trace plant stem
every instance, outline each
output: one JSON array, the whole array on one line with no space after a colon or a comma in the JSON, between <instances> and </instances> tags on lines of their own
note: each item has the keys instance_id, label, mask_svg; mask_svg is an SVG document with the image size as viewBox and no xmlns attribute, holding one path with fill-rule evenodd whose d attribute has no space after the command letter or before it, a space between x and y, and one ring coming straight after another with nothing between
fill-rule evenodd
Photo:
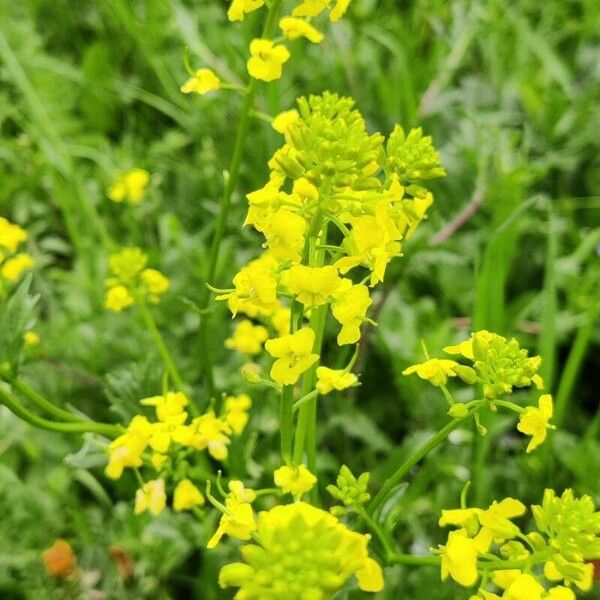
<instances>
[{"instance_id":1,"label":"plant stem","mask_svg":"<svg viewBox=\"0 0 600 600\"><path fill-rule=\"evenodd\" d=\"M231 197L237 185L245 146L254 107L254 102L258 87L258 80L251 77L247 87L246 97L242 106L237 128L233 150L228 169L228 173L220 203L220 208L210 249L208 266L206 274L206 282L212 283L215 277L220 250L226 227L231 204ZM213 373L212 359L208 350L210 346L210 338L208 330L208 320L206 316L201 319L200 328L200 345L203 350L203 368L205 384L210 398L215 395L215 387ZM266 39L271 35L282 0L274 0L269 8L261 37ZM209 290L203 285L201 292L199 304L202 309L207 309L209 300Z\"/></svg>"},{"instance_id":2,"label":"plant stem","mask_svg":"<svg viewBox=\"0 0 600 600\"><path fill-rule=\"evenodd\" d=\"M467 421L481 408L478 406L470 411L465 417L454 419L448 423L407 459L403 463L385 483L370 503L368 507L368 513L373 516L383 504L393 489L416 464L432 450L441 443L446 440L450 433Z\"/></svg>"},{"instance_id":3,"label":"plant stem","mask_svg":"<svg viewBox=\"0 0 600 600\"><path fill-rule=\"evenodd\" d=\"M441 557L436 555L428 556L424 556L396 553L392 553L388 556L387 561L390 564L398 564L414 566L439 566L441 562Z\"/></svg>"},{"instance_id":4,"label":"plant stem","mask_svg":"<svg viewBox=\"0 0 600 600\"><path fill-rule=\"evenodd\" d=\"M48 414L63 420L71 422L82 422L77 416L55 405L29 386L24 380L17 376L13 376L8 369L0 366L0 378L9 384L39 408Z\"/></svg>"},{"instance_id":5,"label":"plant stem","mask_svg":"<svg viewBox=\"0 0 600 600\"><path fill-rule=\"evenodd\" d=\"M142 299L138 299L137 304L146 326L151 334L157 349L162 359L166 369L178 390L182 391L185 386L184 382L167 347L161 334L156 324L156 322L150 310Z\"/></svg>"},{"instance_id":6,"label":"plant stem","mask_svg":"<svg viewBox=\"0 0 600 600\"><path fill-rule=\"evenodd\" d=\"M395 554L392 548L392 546L385 533L372 517L367 513L364 507L360 506L358 509L358 514L363 518L370 528L375 534L379 540L383 548L386 558L388 558Z\"/></svg>"},{"instance_id":7,"label":"plant stem","mask_svg":"<svg viewBox=\"0 0 600 600\"><path fill-rule=\"evenodd\" d=\"M293 419L293 406L294 402L293 393L293 385L284 385L281 393L280 410L280 426L281 448L281 455L283 463L289 462L292 457L292 441Z\"/></svg>"},{"instance_id":8,"label":"plant stem","mask_svg":"<svg viewBox=\"0 0 600 600\"><path fill-rule=\"evenodd\" d=\"M113 438L117 437L122 432L122 428L116 425L94 422L56 422L41 417L30 411L21 405L16 398L0 387L0 402L9 408L12 412L23 420L36 427L52 431L68 433L84 433L89 432Z\"/></svg>"}]
</instances>

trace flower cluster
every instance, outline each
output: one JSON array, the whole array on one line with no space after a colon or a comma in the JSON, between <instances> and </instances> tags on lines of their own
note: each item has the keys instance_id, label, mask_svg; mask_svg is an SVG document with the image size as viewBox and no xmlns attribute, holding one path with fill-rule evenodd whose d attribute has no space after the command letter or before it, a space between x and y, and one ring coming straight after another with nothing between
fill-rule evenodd
<instances>
[{"instance_id":1,"label":"flower cluster","mask_svg":"<svg viewBox=\"0 0 600 600\"><path fill-rule=\"evenodd\" d=\"M210 456L219 461L226 461L228 454L228 447L232 436L241 434L247 423L251 400L247 395L225 397L222 414L218 417L212 409L201 415L190 420L186 409L190 400L181 392L168 392L163 395L141 399L141 405L153 406L157 420L153 422L143 415L136 415L130 422L124 432L109 444L109 460L105 471L108 477L115 479L120 478L125 468L137 469L147 465L159 476L145 483L137 492L135 508L137 513L147 510L156 515L166 507L166 481L172 480L176 483L173 495L173 508L177 511L183 510L204 504L204 497L191 481L182 475L188 468L188 457L199 451L207 451Z\"/></svg>"},{"instance_id":2,"label":"flower cluster","mask_svg":"<svg viewBox=\"0 0 600 600\"><path fill-rule=\"evenodd\" d=\"M118 203L123 202L127 202L133 205L141 203L144 197L145 192L150 179L150 175L146 170L139 168L134 168L129 170L119 173L111 185L108 190L108 197L114 202Z\"/></svg>"},{"instance_id":3,"label":"flower cluster","mask_svg":"<svg viewBox=\"0 0 600 600\"><path fill-rule=\"evenodd\" d=\"M139 247L129 247L111 255L108 260L112 276L106 280L107 291L105 298L105 307L115 312L119 312L138 302L145 302L158 303L160 296L168 290L170 284L168 278L156 269L146 268L148 257Z\"/></svg>"},{"instance_id":4,"label":"flower cluster","mask_svg":"<svg viewBox=\"0 0 600 600\"><path fill-rule=\"evenodd\" d=\"M279 20L278 27L284 41L289 42L303 38L314 44L319 44L325 37L310 21L328 9L331 22L341 19L350 4L350 0L302 0L292 11L291 15L284 16ZM273 39L264 37L252 39L249 48L250 55L247 61L247 69L250 76L255 79L268 82L281 78L284 64L288 61L291 55L287 45ZM236 87L231 85L223 86L220 78L212 69L204 68L193 71L188 67L190 77L180 88L183 93L196 93L202 95L226 87ZM262 8L265 4L264 0L232 0L227 13L229 21L242 21L247 14Z\"/></svg>"},{"instance_id":5,"label":"flower cluster","mask_svg":"<svg viewBox=\"0 0 600 600\"><path fill-rule=\"evenodd\" d=\"M251 225L265 237L264 253L241 268L233 280L233 289L221 291L217 299L226 300L233 315L241 313L247 316L236 328L227 345L248 354L259 354L262 345L275 360L270 375L277 384L292 385L311 367L316 369L319 358L314 320L315 315L328 309L340 326L337 340L339 345L355 344L360 339L362 323L370 321L366 313L372 302L369 288L383 281L387 264L401 253L401 241L409 237L422 219L432 201L432 194L416 183L417 175L440 176L443 172L429 138L423 138L420 132L405 136L397 126L386 145L381 134L368 134L363 116L354 108L352 99L327 93L298 100L298 110L284 112L274 123L286 139L269 163L271 177L265 186L247 195L249 206L245 224ZM323 394L357 385L357 378L346 369L319 368L317 390ZM409 168L412 155L420 167ZM302 316L311 317L312 324L304 324ZM298 317L290 320L293 306ZM266 340L268 330L277 334Z\"/></svg>"},{"instance_id":6,"label":"flower cluster","mask_svg":"<svg viewBox=\"0 0 600 600\"><path fill-rule=\"evenodd\" d=\"M480 587L471 600L575 600L573 586L584 591L590 590L593 582L593 564L585 561L600 556L600 512L596 512L592 497L575 498L571 490L567 490L559 497L551 490L546 490L542 506L531 506L537 530L525 533L512 520L526 514L526 507L516 499L508 498L499 503L495 501L488 509L466 508L442 511L439 525L458 527L449 533L446 545L440 550L442 580L450 577L462 586L471 587L480 581ZM488 589L491 582L495 590Z\"/></svg>"},{"instance_id":7,"label":"flower cluster","mask_svg":"<svg viewBox=\"0 0 600 600\"><path fill-rule=\"evenodd\" d=\"M238 505L237 509L240 514L225 515L230 519L236 519L237 531L233 533L241 540L255 539L256 543L243 545L241 549L244 562L228 564L221 569L219 580L221 587L236 587L241 588L235 597L259 600L283 600L330 599L354 575L361 590L372 592L380 591L383 587L383 575L380 567L369 555L367 549L369 536L356 533L350 530L333 515L302 501L287 505L281 505L260 513L256 521L249 504ZM239 506L247 507L242 515Z\"/></svg>"},{"instance_id":8,"label":"flower cluster","mask_svg":"<svg viewBox=\"0 0 600 600\"><path fill-rule=\"evenodd\" d=\"M502 397L512 393L513 389L534 385L538 389L543 389L543 382L538 372L541 362L541 356L529 357L526 349L522 349L516 339L508 339L497 334L482 330L472 334L471 338L455 345L445 347L444 351L451 355L459 355L471 362L471 366L463 365L453 360L433 358L409 367L403 371L404 376L415 373L435 386L444 388L449 378L457 376L468 384L477 384L481 386L483 399L467 404L454 404L450 407L449 414L455 417L466 416L469 407L488 406L494 410L500 407L510 409L519 415L518 430L531 438L526 451L531 452L545 441L548 429L554 427L549 423L553 413L553 403L551 394L542 394L538 401L538 406L528 406L524 408L514 403L505 401Z\"/></svg>"},{"instance_id":9,"label":"flower cluster","mask_svg":"<svg viewBox=\"0 0 600 600\"><path fill-rule=\"evenodd\" d=\"M334 506L331 510L332 514L338 516L342 516L352 511L360 512L362 505L367 503L370 499L370 495L368 492L368 486L370 475L368 472L362 473L357 479L346 465L342 465L336 481L336 485L328 485L327 490L335 499L341 502L344 506Z\"/></svg>"},{"instance_id":10,"label":"flower cluster","mask_svg":"<svg viewBox=\"0 0 600 600\"><path fill-rule=\"evenodd\" d=\"M0 216L0 296L4 286L12 284L20 277L22 273L33 265L33 260L29 254L18 251L20 246L27 240L27 232L19 226L8 221L8 220Z\"/></svg>"}]
</instances>

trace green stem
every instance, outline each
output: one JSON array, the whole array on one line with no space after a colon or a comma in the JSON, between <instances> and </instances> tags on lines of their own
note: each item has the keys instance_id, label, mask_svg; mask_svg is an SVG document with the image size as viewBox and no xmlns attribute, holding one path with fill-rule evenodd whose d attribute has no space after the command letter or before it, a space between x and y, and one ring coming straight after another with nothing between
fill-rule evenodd
<instances>
[{"instance_id":1,"label":"green stem","mask_svg":"<svg viewBox=\"0 0 600 600\"><path fill-rule=\"evenodd\" d=\"M157 349L162 359L166 369L178 390L183 390L185 386L184 382L167 347L161 334L156 324L156 322L150 310L142 299L138 299L137 304L145 324L151 334Z\"/></svg>"},{"instance_id":2,"label":"green stem","mask_svg":"<svg viewBox=\"0 0 600 600\"><path fill-rule=\"evenodd\" d=\"M6 406L18 417L32 425L39 428L52 431L68 433L84 433L89 432L114 438L120 435L122 431L121 427L109 424L93 422L71 422L69 423L52 421L41 417L30 411L21 405L16 398L0 387L0 402Z\"/></svg>"},{"instance_id":3,"label":"green stem","mask_svg":"<svg viewBox=\"0 0 600 600\"><path fill-rule=\"evenodd\" d=\"M24 380L17 376L13 376L8 369L0 366L0 378L9 384L39 408L48 414L63 420L71 422L80 422L82 420L75 415L55 405L29 386Z\"/></svg>"},{"instance_id":4,"label":"green stem","mask_svg":"<svg viewBox=\"0 0 600 600\"><path fill-rule=\"evenodd\" d=\"M293 392L293 385L284 385L281 393L280 412L280 425L281 447L281 452L282 462L286 463L290 461L292 457L292 442L293 420L293 407L294 403Z\"/></svg>"},{"instance_id":5,"label":"green stem","mask_svg":"<svg viewBox=\"0 0 600 600\"><path fill-rule=\"evenodd\" d=\"M398 564L414 566L439 566L441 562L441 557L436 555L430 556L423 556L395 553L391 553L388 557L387 562L390 564Z\"/></svg>"},{"instance_id":6,"label":"green stem","mask_svg":"<svg viewBox=\"0 0 600 600\"><path fill-rule=\"evenodd\" d=\"M387 558L395 554L391 544L387 536L380 526L376 522L366 511L361 505L357 509L358 514L362 517L379 540L383 548L386 558Z\"/></svg>"},{"instance_id":7,"label":"green stem","mask_svg":"<svg viewBox=\"0 0 600 600\"><path fill-rule=\"evenodd\" d=\"M471 418L479 409L477 406L464 417L454 419L447 424L433 436L422 446L403 462L390 478L385 483L370 503L368 507L368 513L373 516L383 504L393 489L418 462L448 437L450 433L459 427Z\"/></svg>"},{"instance_id":8,"label":"green stem","mask_svg":"<svg viewBox=\"0 0 600 600\"><path fill-rule=\"evenodd\" d=\"M206 274L206 281L212 283L215 277L220 250L225 231L231 204L231 197L237 185L245 146L253 111L255 98L258 88L258 80L250 78L245 99L242 106L237 128L233 151L229 164L228 173L220 203L220 208L210 249L208 267ZM203 350L203 367L205 383L210 397L214 396L215 388L213 373L212 358L209 351L210 343L208 328L208 319L203 317L200 324L200 345ZM261 37L266 38L270 37L274 27L276 18L283 0L274 0L269 8ZM203 286L199 302L201 309L206 309L209 301L208 289Z\"/></svg>"}]
</instances>

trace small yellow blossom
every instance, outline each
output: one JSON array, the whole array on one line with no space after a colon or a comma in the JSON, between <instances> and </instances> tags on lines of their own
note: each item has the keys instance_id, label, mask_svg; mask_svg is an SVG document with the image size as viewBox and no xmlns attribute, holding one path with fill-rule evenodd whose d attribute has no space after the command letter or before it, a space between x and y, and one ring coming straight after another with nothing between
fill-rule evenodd
<instances>
[{"instance_id":1,"label":"small yellow blossom","mask_svg":"<svg viewBox=\"0 0 600 600\"><path fill-rule=\"evenodd\" d=\"M478 553L475 541L467 537L466 533L463 529L449 532L447 543L442 552L441 572L442 576L442 580L446 580L450 575L457 583L466 587L470 587L475 584L479 577L477 566L477 559Z\"/></svg>"},{"instance_id":2,"label":"small yellow blossom","mask_svg":"<svg viewBox=\"0 0 600 600\"><path fill-rule=\"evenodd\" d=\"M0 248L5 248L11 254L15 252L20 244L26 241L28 236L26 231L17 225L9 222L5 217L0 217Z\"/></svg>"},{"instance_id":3,"label":"small yellow blossom","mask_svg":"<svg viewBox=\"0 0 600 600\"><path fill-rule=\"evenodd\" d=\"M228 488L231 494L231 497L240 504L247 503L252 503L256 498L256 494L253 489L246 488L242 481L236 480L231 480L228 484Z\"/></svg>"},{"instance_id":4,"label":"small yellow blossom","mask_svg":"<svg viewBox=\"0 0 600 600\"><path fill-rule=\"evenodd\" d=\"M299 262L304 245L304 235L306 228L306 222L303 217L285 209L280 209L270 214L265 221L262 230L266 240L266 245L269 249L274 257L280 261L289 260L293 262Z\"/></svg>"},{"instance_id":5,"label":"small yellow blossom","mask_svg":"<svg viewBox=\"0 0 600 600\"><path fill-rule=\"evenodd\" d=\"M228 19L231 21L240 21L244 20L245 14L250 13L258 9L264 5L264 0L232 0L227 13Z\"/></svg>"},{"instance_id":6,"label":"small yellow blossom","mask_svg":"<svg viewBox=\"0 0 600 600\"><path fill-rule=\"evenodd\" d=\"M316 386L319 393L323 395L328 393L335 389L336 390L340 391L357 385L358 379L356 375L343 370L336 370L321 366L317 368L316 372L318 380Z\"/></svg>"},{"instance_id":7,"label":"small yellow blossom","mask_svg":"<svg viewBox=\"0 0 600 600\"><path fill-rule=\"evenodd\" d=\"M148 511L154 516L160 513L166 508L166 502L165 483L163 479L146 482L136 493L134 513L137 514Z\"/></svg>"},{"instance_id":8,"label":"small yellow blossom","mask_svg":"<svg viewBox=\"0 0 600 600\"><path fill-rule=\"evenodd\" d=\"M240 435L248 423L249 417L248 412L252 405L252 399L246 394L241 394L237 396L229 396L225 398L224 405L224 420L230 427L234 434Z\"/></svg>"},{"instance_id":9,"label":"small yellow blossom","mask_svg":"<svg viewBox=\"0 0 600 600\"><path fill-rule=\"evenodd\" d=\"M166 422L173 417L183 415L187 416L184 409L189 403L187 396L182 392L169 392L164 395L145 398L140 401L142 405L155 407L157 417L159 421Z\"/></svg>"},{"instance_id":10,"label":"small yellow blossom","mask_svg":"<svg viewBox=\"0 0 600 600\"><path fill-rule=\"evenodd\" d=\"M337 0L335 5L330 12L330 20L333 22L337 21L342 18L347 10L351 0Z\"/></svg>"},{"instance_id":11,"label":"small yellow blossom","mask_svg":"<svg viewBox=\"0 0 600 600\"><path fill-rule=\"evenodd\" d=\"M289 493L296 497L302 495L310 490L317 483L317 478L309 471L305 465L302 464L296 467L282 466L274 472L274 483L285 493Z\"/></svg>"},{"instance_id":12,"label":"small yellow blossom","mask_svg":"<svg viewBox=\"0 0 600 600\"><path fill-rule=\"evenodd\" d=\"M293 125L300 117L299 112L295 109L290 109L292 110L285 111L279 114L273 119L272 124L273 129L279 133L283 135L287 134L291 125Z\"/></svg>"},{"instance_id":13,"label":"small yellow blossom","mask_svg":"<svg viewBox=\"0 0 600 600\"><path fill-rule=\"evenodd\" d=\"M118 285L108 289L106 293L104 305L107 309L116 312L120 312L134 303L134 300L127 288L122 285Z\"/></svg>"},{"instance_id":14,"label":"small yellow blossom","mask_svg":"<svg viewBox=\"0 0 600 600\"><path fill-rule=\"evenodd\" d=\"M110 255L109 260L109 266L113 274L122 281L133 281L141 272L144 268L148 260L148 256L138 247L127 247Z\"/></svg>"},{"instance_id":15,"label":"small yellow blossom","mask_svg":"<svg viewBox=\"0 0 600 600\"><path fill-rule=\"evenodd\" d=\"M343 279L344 284L336 292L334 301L332 305L332 313L334 317L343 327L337 337L337 341L339 345L350 344L356 343L360 338L360 327L365 319L366 312L368 308L372 303L367 286L361 284L353 285L349 279Z\"/></svg>"},{"instance_id":16,"label":"small yellow blossom","mask_svg":"<svg viewBox=\"0 0 600 600\"><path fill-rule=\"evenodd\" d=\"M575 593L569 588L560 586L549 589L547 595L544 600L576 600Z\"/></svg>"},{"instance_id":17,"label":"small yellow blossom","mask_svg":"<svg viewBox=\"0 0 600 600\"><path fill-rule=\"evenodd\" d=\"M160 295L166 292L170 285L169 279L159 271L155 269L147 268L142 271L141 276L150 294L155 295Z\"/></svg>"},{"instance_id":18,"label":"small yellow blossom","mask_svg":"<svg viewBox=\"0 0 600 600\"><path fill-rule=\"evenodd\" d=\"M527 573L523 573L518 576L506 589L503 595L503 600L541 600L545 591L544 589L533 576Z\"/></svg>"},{"instance_id":19,"label":"small yellow blossom","mask_svg":"<svg viewBox=\"0 0 600 600\"><path fill-rule=\"evenodd\" d=\"M29 254L21 253L5 260L0 269L0 275L6 280L12 282L17 280L25 270L29 269L33 264L33 260Z\"/></svg>"},{"instance_id":20,"label":"small yellow blossom","mask_svg":"<svg viewBox=\"0 0 600 600\"><path fill-rule=\"evenodd\" d=\"M264 81L269 82L280 78L282 74L282 65L290 58L290 54L286 47L282 45L275 45L271 40L263 39L254 39L250 45L250 50L251 56L247 63L248 73L255 78Z\"/></svg>"},{"instance_id":21,"label":"small yellow blossom","mask_svg":"<svg viewBox=\"0 0 600 600\"><path fill-rule=\"evenodd\" d=\"M109 461L105 470L106 475L110 478L118 480L121 476L124 468L129 467L135 468L142 465L142 460L141 456L148 445L152 430L152 425L144 416L137 415L130 422L125 432L110 443L109 448Z\"/></svg>"},{"instance_id":22,"label":"small yellow blossom","mask_svg":"<svg viewBox=\"0 0 600 600\"><path fill-rule=\"evenodd\" d=\"M225 346L230 349L236 350L244 354L253 355L259 354L262 350L262 344L266 341L269 336L266 328L260 325L254 325L250 320L244 319L237 324L234 330L233 336L225 340Z\"/></svg>"},{"instance_id":23,"label":"small yellow blossom","mask_svg":"<svg viewBox=\"0 0 600 600\"><path fill-rule=\"evenodd\" d=\"M283 33L284 37L290 40L295 40L301 37L304 37L313 43L319 43L324 39L324 35L312 25L303 19L292 17L284 17L279 21L279 26Z\"/></svg>"},{"instance_id":24,"label":"small yellow blossom","mask_svg":"<svg viewBox=\"0 0 600 600\"><path fill-rule=\"evenodd\" d=\"M40 345L40 336L36 332L32 331L28 331L23 335L24 339L25 345L31 348Z\"/></svg>"},{"instance_id":25,"label":"small yellow blossom","mask_svg":"<svg viewBox=\"0 0 600 600\"><path fill-rule=\"evenodd\" d=\"M289 307L281 307L275 311L271 317L271 324L280 337L290 332L291 311Z\"/></svg>"},{"instance_id":26,"label":"small yellow blossom","mask_svg":"<svg viewBox=\"0 0 600 600\"><path fill-rule=\"evenodd\" d=\"M326 303L335 292L339 289L342 284L342 280L339 276L336 268L332 266L316 267L310 267L302 265L294 265L286 272L282 281L291 293L295 295L297 300L303 304L308 308L312 308Z\"/></svg>"},{"instance_id":27,"label":"small yellow blossom","mask_svg":"<svg viewBox=\"0 0 600 600\"><path fill-rule=\"evenodd\" d=\"M408 375L415 373L421 378L427 380L433 385L439 387L446 384L449 377L454 377L457 375L456 368L461 366L457 362L446 359L430 359L425 362L413 365L405 369L401 374Z\"/></svg>"},{"instance_id":28,"label":"small yellow blossom","mask_svg":"<svg viewBox=\"0 0 600 600\"><path fill-rule=\"evenodd\" d=\"M139 168L133 168L119 174L113 183L109 188L108 192L108 196L112 201L117 202L127 201L132 204L139 204L143 199L145 191L150 179L150 174L146 170Z\"/></svg>"},{"instance_id":29,"label":"small yellow blossom","mask_svg":"<svg viewBox=\"0 0 600 600\"><path fill-rule=\"evenodd\" d=\"M313 330L307 326L292 334L288 334L281 337L268 340L265 344L265 348L270 355L277 359L272 366L270 373L273 380L284 385L296 384L301 374L319 359L319 355L312 353L315 335Z\"/></svg>"},{"instance_id":30,"label":"small yellow blossom","mask_svg":"<svg viewBox=\"0 0 600 600\"><path fill-rule=\"evenodd\" d=\"M221 83L219 78L212 69L203 68L195 71L194 75L190 78L180 87L180 91L185 94L194 93L201 95L207 94L209 92L219 90Z\"/></svg>"},{"instance_id":31,"label":"small yellow blossom","mask_svg":"<svg viewBox=\"0 0 600 600\"><path fill-rule=\"evenodd\" d=\"M543 443L546 438L547 430L552 427L549 422L553 414L553 403L551 394L544 394L539 398L538 407L527 407L521 415L517 429L527 435L532 436L526 451L529 453Z\"/></svg>"},{"instance_id":32,"label":"small yellow blossom","mask_svg":"<svg viewBox=\"0 0 600 600\"><path fill-rule=\"evenodd\" d=\"M217 546L224 534L242 540L247 540L251 538L252 534L258 528L255 520L251 505L248 503L239 503L235 500L228 498L226 502L227 512L222 515L218 529L207 544L207 548L211 549Z\"/></svg>"},{"instance_id":33,"label":"small yellow blossom","mask_svg":"<svg viewBox=\"0 0 600 600\"><path fill-rule=\"evenodd\" d=\"M173 501L173 509L177 512L188 510L195 507L205 505L205 498L199 489L188 479L184 479L179 482L174 490Z\"/></svg>"}]
</instances>

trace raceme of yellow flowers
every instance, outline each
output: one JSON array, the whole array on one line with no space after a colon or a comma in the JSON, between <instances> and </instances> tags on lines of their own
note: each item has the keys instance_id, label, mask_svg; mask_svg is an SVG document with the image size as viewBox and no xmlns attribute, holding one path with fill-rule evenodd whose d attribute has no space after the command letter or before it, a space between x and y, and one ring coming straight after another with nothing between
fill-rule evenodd
<instances>
[{"instance_id":1,"label":"raceme of yellow flowers","mask_svg":"<svg viewBox=\"0 0 600 600\"><path fill-rule=\"evenodd\" d=\"M226 345L248 355L260 354L262 344L274 360L270 373L273 382L285 385L295 384L305 371L319 362L319 354L314 351L316 332L303 319L323 307L330 307L333 318L340 326L336 341L340 346L358 343L362 324L369 321L367 311L372 302L369 289L383 281L388 263L401 253L401 243L411 235L433 200L431 193L415 182L444 175L429 137L423 137L420 130L413 130L406 136L398 125L385 143L382 135L367 133L363 116L354 108L352 99L326 93L298 100L298 111L289 111L275 123L284 130L285 142L269 161L270 179L264 187L247 195L249 206L245 224L251 225L264 236L264 253L241 268L233 280L234 288L218 295L217 299L226 300L233 315L242 314L249 316L238 324ZM356 377L347 371L318 367L318 391L322 394L356 385ZM301 308L291 321L293 305Z\"/></svg>"},{"instance_id":2,"label":"raceme of yellow flowers","mask_svg":"<svg viewBox=\"0 0 600 600\"><path fill-rule=\"evenodd\" d=\"M440 550L442 580L450 577L462 586L472 587L479 583L478 590L471 600L575 600L576 596L572 588L587 591L592 588L594 567L590 560L600 556L600 512L596 511L593 499L589 495L577 499L569 488L560 497L552 490L546 489L542 504L531 506L536 529L525 533L513 520L525 515L526 507L518 500L507 498L498 503L494 501L488 509L464 508L443 511L439 525L455 527L448 535L447 543Z\"/></svg>"},{"instance_id":3,"label":"raceme of yellow flowers","mask_svg":"<svg viewBox=\"0 0 600 600\"><path fill-rule=\"evenodd\" d=\"M105 298L105 307L114 312L119 312L138 302L158 303L161 295L169 289L169 279L158 270L146 267L149 258L141 249L131 246L109 256L109 264L112 276L106 280L107 291Z\"/></svg>"},{"instance_id":4,"label":"raceme of yellow flowers","mask_svg":"<svg viewBox=\"0 0 600 600\"><path fill-rule=\"evenodd\" d=\"M329 10L329 19L333 22L342 18L350 4L350 0L303 0L294 7L291 14L280 18L278 25L282 37L278 39L254 38L249 47L250 56L247 61L247 71L252 78L267 82L281 78L283 66L290 58L290 51L283 41L293 41L303 38L317 45L324 40L324 34L311 24L311 20ZM196 93L202 95L219 89L224 86L216 73L208 68L202 68L195 71L190 71L190 77L181 87L182 93ZM232 0L227 14L230 21L243 21L246 15L265 6L264 0Z\"/></svg>"},{"instance_id":5,"label":"raceme of yellow flowers","mask_svg":"<svg viewBox=\"0 0 600 600\"><path fill-rule=\"evenodd\" d=\"M29 254L19 251L19 247L27 240L27 232L17 225L10 222L6 219L0 216L0 296L28 269L33 266L33 259Z\"/></svg>"},{"instance_id":6,"label":"raceme of yellow flowers","mask_svg":"<svg viewBox=\"0 0 600 600\"><path fill-rule=\"evenodd\" d=\"M133 205L139 204L142 202L148 184L150 180L150 175L146 170L139 168L134 168L119 173L111 185L108 190L108 197L115 203L126 202Z\"/></svg>"},{"instance_id":7,"label":"raceme of yellow flowers","mask_svg":"<svg viewBox=\"0 0 600 600\"><path fill-rule=\"evenodd\" d=\"M464 404L452 403L448 412L451 416L459 418L466 415L470 409L489 407L493 410L500 408L506 408L520 415L517 430L531 437L527 449L528 454L545 441L548 430L554 427L549 423L553 413L553 402L550 394L542 394L539 398L537 406L522 407L502 398L512 393L513 389L534 385L539 389L543 388L543 381L537 372L541 364L541 356L528 357L527 350L521 349L518 342L514 338L509 340L497 334L483 330L472 334L471 338L458 344L444 348L445 353L460 356L470 362L472 366L463 365L453 360L433 358L407 368L403 372L406 376L415 373L435 386L444 388L449 378L458 377L467 383L481 386L483 398Z\"/></svg>"}]
</instances>

